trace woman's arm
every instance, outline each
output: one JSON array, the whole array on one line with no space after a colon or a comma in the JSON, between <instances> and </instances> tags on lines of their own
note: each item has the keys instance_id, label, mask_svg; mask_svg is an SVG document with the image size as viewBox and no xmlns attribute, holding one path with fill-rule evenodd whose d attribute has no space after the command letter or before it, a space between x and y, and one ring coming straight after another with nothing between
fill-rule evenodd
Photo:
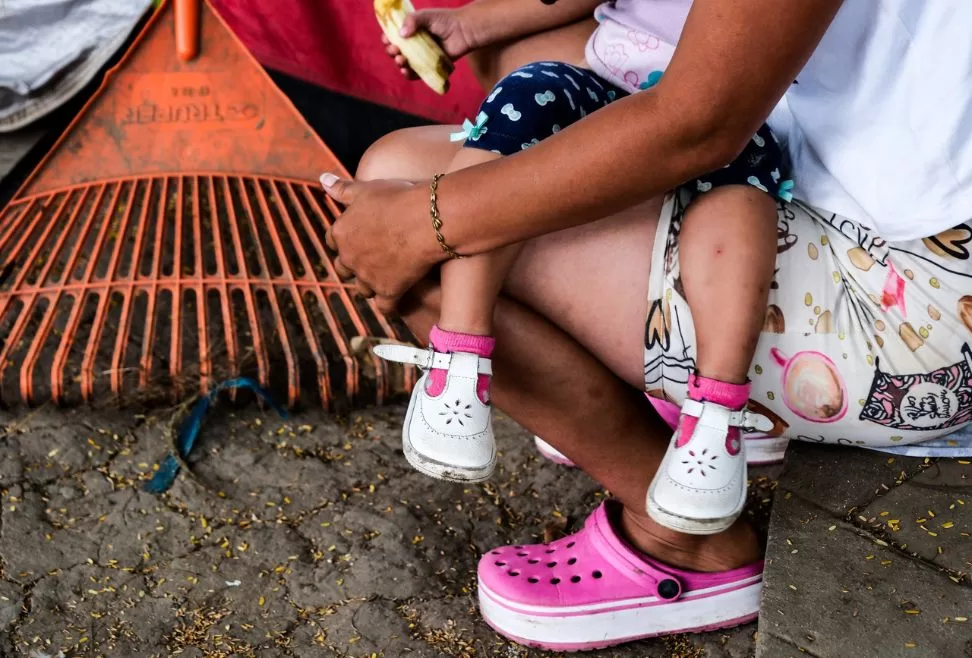
<instances>
[{"instance_id":1,"label":"woman's arm","mask_svg":"<svg viewBox=\"0 0 972 658\"><path fill-rule=\"evenodd\" d=\"M446 238L459 252L476 253L602 217L662 193L687 180L728 164L743 148L796 77L830 23L842 0L804 0L788 3L783 11L778 0L695 0L670 67L655 89L620 100L522 153L448 175L439 185L439 204ZM415 190L416 204L427 191Z\"/></svg>"},{"instance_id":2,"label":"woman's arm","mask_svg":"<svg viewBox=\"0 0 972 658\"><path fill-rule=\"evenodd\" d=\"M618 101L522 153L448 175L439 184L438 203L446 241L460 253L479 253L603 217L664 192L685 181L730 163L759 127L807 61L843 0L803 0L781 4L778 0L695 0L673 60L658 87ZM365 284L387 298L399 295L445 257L436 240L429 220L429 193L427 185L332 183L328 191L338 200L352 204L332 229L331 240L339 249L341 262Z\"/></svg>"},{"instance_id":3,"label":"woman's arm","mask_svg":"<svg viewBox=\"0 0 972 658\"><path fill-rule=\"evenodd\" d=\"M564 0L554 5L547 5L537 0L476 0L458 9L463 24L470 32L470 39L477 48L564 26L592 16L595 8L604 0Z\"/></svg>"}]
</instances>

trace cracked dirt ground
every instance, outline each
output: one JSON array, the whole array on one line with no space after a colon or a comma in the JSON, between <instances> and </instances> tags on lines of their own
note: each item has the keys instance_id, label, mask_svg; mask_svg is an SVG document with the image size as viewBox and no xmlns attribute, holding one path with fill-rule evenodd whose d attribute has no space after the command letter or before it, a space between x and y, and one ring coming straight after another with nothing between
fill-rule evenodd
<instances>
[{"instance_id":1,"label":"cracked dirt ground","mask_svg":"<svg viewBox=\"0 0 972 658\"><path fill-rule=\"evenodd\" d=\"M551 655L506 643L481 622L475 606L475 568L480 553L501 544L537 541L577 526L604 494L586 475L547 463L535 453L528 435L508 419L497 419L497 440L503 453L497 474L488 484L464 487L437 482L410 470L399 450L400 408L367 411L345 420L308 411L285 420L254 407L241 410L217 409L208 417L191 463L193 475L182 474L168 494L157 497L140 490L167 451L163 417L146 418L120 412L64 411L46 408L20 415L0 415L0 656L351 656L500 656L506 658ZM730 632L666 638L588 654L605 657L741 657L753 654L754 624ZM772 481L757 476L753 492L757 514L764 517Z\"/></svg>"}]
</instances>

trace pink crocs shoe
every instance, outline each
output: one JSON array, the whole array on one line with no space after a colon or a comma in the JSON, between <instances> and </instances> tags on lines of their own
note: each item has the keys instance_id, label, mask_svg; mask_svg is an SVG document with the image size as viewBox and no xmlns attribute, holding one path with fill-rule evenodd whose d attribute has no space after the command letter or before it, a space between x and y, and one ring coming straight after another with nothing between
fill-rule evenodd
<instances>
[{"instance_id":1,"label":"pink crocs shoe","mask_svg":"<svg viewBox=\"0 0 972 658\"><path fill-rule=\"evenodd\" d=\"M598 649L658 635L723 629L748 622L757 618L762 584L763 561L734 570L715 573L692 572L670 567L635 551L614 531L613 520L620 512L620 504L609 500L596 509L579 532L549 544L501 547L487 554L480 561L478 569L480 611L488 624L502 635L518 643L555 651L573 651Z\"/></svg>"}]
</instances>

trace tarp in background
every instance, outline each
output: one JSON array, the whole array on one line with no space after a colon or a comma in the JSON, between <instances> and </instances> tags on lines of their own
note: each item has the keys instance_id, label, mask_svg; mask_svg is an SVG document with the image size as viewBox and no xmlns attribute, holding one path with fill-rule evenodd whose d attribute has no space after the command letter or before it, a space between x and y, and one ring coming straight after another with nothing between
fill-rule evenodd
<instances>
[{"instance_id":1,"label":"tarp in background","mask_svg":"<svg viewBox=\"0 0 972 658\"><path fill-rule=\"evenodd\" d=\"M0 5L0 133L14 131L35 121L56 109L84 87L124 43L151 4L151 0L1 0Z\"/></svg>"},{"instance_id":2,"label":"tarp in background","mask_svg":"<svg viewBox=\"0 0 972 658\"><path fill-rule=\"evenodd\" d=\"M484 95L469 69L461 61L451 79L451 89L446 96L438 96L421 83L406 81L384 52L380 29L374 16L372 0L211 0L212 4L259 61L268 67L335 91L444 123L460 123L462 119L474 116ZM469 0L420 0L413 3L418 7L455 7L464 4Z\"/></svg>"}]
</instances>

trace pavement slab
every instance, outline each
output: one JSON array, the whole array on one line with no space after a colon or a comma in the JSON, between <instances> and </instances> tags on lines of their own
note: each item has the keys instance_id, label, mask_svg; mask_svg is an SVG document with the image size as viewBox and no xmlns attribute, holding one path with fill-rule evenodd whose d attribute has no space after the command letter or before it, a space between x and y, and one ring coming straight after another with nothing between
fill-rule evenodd
<instances>
[{"instance_id":1,"label":"pavement slab","mask_svg":"<svg viewBox=\"0 0 972 658\"><path fill-rule=\"evenodd\" d=\"M971 499L968 481L972 468L968 460L907 459L859 449L802 444L791 446L776 492L770 524L757 654L766 658L870 656L960 657L972 655L972 539L969 532ZM857 480L867 478L879 487L858 485Z\"/></svg>"}]
</instances>

